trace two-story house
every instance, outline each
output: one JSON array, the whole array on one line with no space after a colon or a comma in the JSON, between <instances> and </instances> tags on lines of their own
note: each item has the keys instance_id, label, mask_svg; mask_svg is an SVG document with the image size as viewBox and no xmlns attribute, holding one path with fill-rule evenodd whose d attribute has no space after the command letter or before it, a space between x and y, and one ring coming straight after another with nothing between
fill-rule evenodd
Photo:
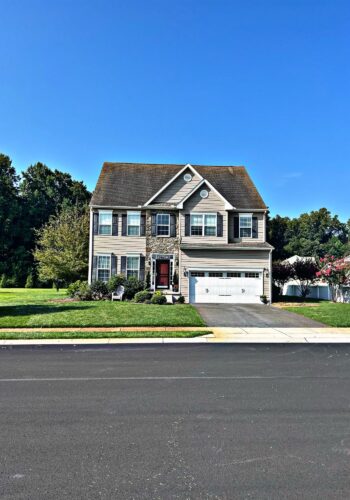
<instances>
[{"instance_id":1,"label":"two-story house","mask_svg":"<svg viewBox=\"0 0 350 500\"><path fill-rule=\"evenodd\" d=\"M244 167L161 164L104 163L91 202L91 220L89 281L98 280L107 281L112 275L123 274L128 277L135 276L143 280L148 276L153 290L159 289L170 294L175 290L192 303L259 303L261 294L271 298L271 255L273 248L266 241L266 220L267 208Z\"/></svg>"}]
</instances>

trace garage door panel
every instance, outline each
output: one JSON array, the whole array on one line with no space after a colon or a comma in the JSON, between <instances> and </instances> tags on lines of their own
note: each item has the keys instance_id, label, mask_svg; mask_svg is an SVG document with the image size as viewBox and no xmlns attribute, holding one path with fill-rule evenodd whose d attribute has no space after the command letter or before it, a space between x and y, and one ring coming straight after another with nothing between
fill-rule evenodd
<instances>
[{"instance_id":1,"label":"garage door panel","mask_svg":"<svg viewBox=\"0 0 350 500\"><path fill-rule=\"evenodd\" d=\"M208 277L190 277L190 302L195 303L259 303L263 288L262 281L262 277L260 272L259 278L230 278Z\"/></svg>"}]
</instances>

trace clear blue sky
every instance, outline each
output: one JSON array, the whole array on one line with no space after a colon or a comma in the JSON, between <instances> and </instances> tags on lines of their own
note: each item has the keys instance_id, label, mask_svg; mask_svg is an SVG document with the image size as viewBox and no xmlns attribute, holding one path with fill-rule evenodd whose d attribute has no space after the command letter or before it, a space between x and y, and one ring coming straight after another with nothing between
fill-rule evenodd
<instances>
[{"instance_id":1,"label":"clear blue sky","mask_svg":"<svg viewBox=\"0 0 350 500\"><path fill-rule=\"evenodd\" d=\"M190 163L246 165L273 214L292 215L326 206L346 221L350 214L350 2L333 0L258 1L182 0L107 1L103 0L0 0L1 29L0 34L0 151L10 155L19 170L39 160L50 166L67 171L93 188L103 161Z\"/></svg>"}]
</instances>

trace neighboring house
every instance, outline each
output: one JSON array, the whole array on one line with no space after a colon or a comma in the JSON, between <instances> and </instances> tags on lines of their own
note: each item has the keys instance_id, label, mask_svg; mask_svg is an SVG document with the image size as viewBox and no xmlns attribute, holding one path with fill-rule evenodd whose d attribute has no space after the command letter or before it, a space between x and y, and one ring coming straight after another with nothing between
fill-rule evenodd
<instances>
[{"instance_id":1,"label":"neighboring house","mask_svg":"<svg viewBox=\"0 0 350 500\"><path fill-rule=\"evenodd\" d=\"M261 294L271 298L271 255L273 247L266 242L266 218L267 208L244 167L116 163L105 163L103 167L91 200L91 221L89 281L98 280L107 281L111 275L122 274L145 280L148 273L152 289L159 289L168 294L181 293L189 303L259 303ZM178 290L176 284L178 276Z\"/></svg>"},{"instance_id":2,"label":"neighboring house","mask_svg":"<svg viewBox=\"0 0 350 500\"><path fill-rule=\"evenodd\" d=\"M321 280L317 280L314 284L310 286L310 292L307 297L308 298L328 300L331 300L331 294L330 290L329 285ZM285 284L283 288L283 295L292 296L301 296L300 291L298 287L298 282L294 280L291 280ZM294 264L298 260L310 260L315 262L315 257L303 257L295 255L283 261L285 263Z\"/></svg>"}]
</instances>

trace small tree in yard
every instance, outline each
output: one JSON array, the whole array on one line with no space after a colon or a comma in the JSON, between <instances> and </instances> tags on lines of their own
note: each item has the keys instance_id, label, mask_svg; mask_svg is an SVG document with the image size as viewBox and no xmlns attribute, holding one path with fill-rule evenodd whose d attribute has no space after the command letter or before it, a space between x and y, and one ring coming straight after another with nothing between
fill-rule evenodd
<instances>
[{"instance_id":1,"label":"small tree in yard","mask_svg":"<svg viewBox=\"0 0 350 500\"><path fill-rule=\"evenodd\" d=\"M52 280L58 289L60 282L71 283L79 279L86 279L88 268L88 256L89 214L86 209L82 210L76 207L66 207L56 216L51 217L48 223L41 229L37 231L38 242L34 255L35 259L38 263L38 268L39 278L44 281L48 280Z\"/></svg>"},{"instance_id":2,"label":"small tree in yard","mask_svg":"<svg viewBox=\"0 0 350 500\"><path fill-rule=\"evenodd\" d=\"M320 263L321 269L317 273L317 277L321 279L322 281L327 282L330 288L332 301L335 302L344 302L344 298L342 290L342 286L350 285L350 262L346 262L344 258L340 259L337 259L333 256L328 256L320 259Z\"/></svg>"},{"instance_id":3,"label":"small tree in yard","mask_svg":"<svg viewBox=\"0 0 350 500\"><path fill-rule=\"evenodd\" d=\"M282 295L284 286L293 276L293 269L291 265L287 262L283 263L284 262L275 262L273 265L272 274L274 283L279 287L280 291L280 295Z\"/></svg>"},{"instance_id":4,"label":"small tree in yard","mask_svg":"<svg viewBox=\"0 0 350 500\"><path fill-rule=\"evenodd\" d=\"M310 287L317 279L317 273L319 268L316 262L311 258L306 258L302 260L298 258L292 266L293 274L293 279L298 282L298 289L300 293L301 297L305 299L310 292Z\"/></svg>"}]
</instances>

